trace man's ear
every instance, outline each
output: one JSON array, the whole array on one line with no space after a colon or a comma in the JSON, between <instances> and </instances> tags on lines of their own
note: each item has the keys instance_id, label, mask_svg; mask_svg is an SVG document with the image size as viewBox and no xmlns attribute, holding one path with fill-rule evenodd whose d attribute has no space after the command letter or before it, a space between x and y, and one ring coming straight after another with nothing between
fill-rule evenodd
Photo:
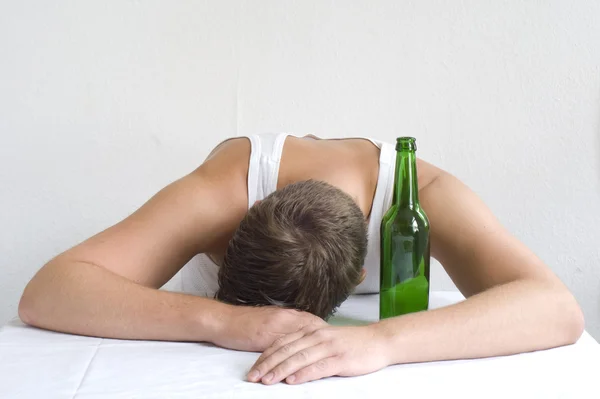
<instances>
[{"instance_id":1,"label":"man's ear","mask_svg":"<svg viewBox=\"0 0 600 399\"><path fill-rule=\"evenodd\" d=\"M253 206L258 204L263 200L256 200L254 204L253 205Z\"/></svg>"},{"instance_id":2,"label":"man's ear","mask_svg":"<svg viewBox=\"0 0 600 399\"><path fill-rule=\"evenodd\" d=\"M364 280L366 277L367 272L366 271L363 267L361 270L360 280L359 278L359 284L361 284Z\"/></svg>"}]
</instances>

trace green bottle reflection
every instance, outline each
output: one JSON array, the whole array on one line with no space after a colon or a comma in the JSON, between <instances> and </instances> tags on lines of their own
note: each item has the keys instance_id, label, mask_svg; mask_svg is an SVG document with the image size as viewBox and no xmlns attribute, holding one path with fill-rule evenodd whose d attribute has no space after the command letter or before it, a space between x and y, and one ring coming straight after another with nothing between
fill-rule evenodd
<instances>
[{"instance_id":1,"label":"green bottle reflection","mask_svg":"<svg viewBox=\"0 0 600 399\"><path fill-rule=\"evenodd\" d=\"M410 137L402 137L397 139L396 150L396 163L393 204L383 217L380 232L381 251L380 256L380 319L426 310L429 303L430 249L429 234L429 221L419 202L416 163L416 146L415 139Z\"/></svg>"}]
</instances>

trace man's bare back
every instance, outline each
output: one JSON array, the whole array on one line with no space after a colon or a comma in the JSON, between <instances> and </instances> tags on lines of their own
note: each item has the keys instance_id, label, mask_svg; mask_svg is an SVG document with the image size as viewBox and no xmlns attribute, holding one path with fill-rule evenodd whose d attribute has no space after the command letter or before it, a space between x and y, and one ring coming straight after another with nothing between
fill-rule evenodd
<instances>
[{"instance_id":1,"label":"man's bare back","mask_svg":"<svg viewBox=\"0 0 600 399\"><path fill-rule=\"evenodd\" d=\"M367 219L369 218L378 179L380 149L368 140L360 138L326 140L310 135L305 137L288 136L285 140L277 184L277 190L296 182L312 179L326 182L349 194L356 202ZM221 157L220 161L235 165L231 173L236 176L248 173L249 161L251 148L248 138L234 138L221 143L209 155L205 163L215 161L217 157ZM419 159L418 164L418 177L420 190L424 187L440 173L439 169ZM217 244L218 250L207 253L217 264L221 264L224 254L224 250L234 231L230 235L225 237ZM238 192L231 194L242 198L247 196L247 186L239 185ZM246 204L241 214L245 213Z\"/></svg>"}]
</instances>

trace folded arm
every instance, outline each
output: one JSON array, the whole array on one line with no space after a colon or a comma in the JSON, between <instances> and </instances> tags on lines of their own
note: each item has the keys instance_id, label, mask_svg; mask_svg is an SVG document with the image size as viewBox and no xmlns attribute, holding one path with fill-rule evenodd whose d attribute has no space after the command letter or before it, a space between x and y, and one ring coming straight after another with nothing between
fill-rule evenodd
<instances>
[{"instance_id":1,"label":"folded arm","mask_svg":"<svg viewBox=\"0 0 600 399\"><path fill-rule=\"evenodd\" d=\"M378 327L395 348L392 363L494 356L542 349L574 343L582 333L584 324L581 310L570 292L541 260L521 242L507 232L478 197L456 178L441 171L437 178L421 191L420 198L431 224L432 256L438 259L467 300L450 307L381 321Z\"/></svg>"},{"instance_id":2,"label":"folded arm","mask_svg":"<svg viewBox=\"0 0 600 399\"><path fill-rule=\"evenodd\" d=\"M468 298L461 303L432 311L415 313L384 320L366 327L333 327L317 329L309 328L280 340L259 358L249 375L249 380L272 384L287 378L287 383L298 383L334 375L359 375L374 371L390 364L497 356L549 348L573 343L581 336L584 326L582 313L573 296L547 266L524 245L506 231L479 198L455 177L421 161L419 169L429 168L437 173L435 178L419 191L420 200L429 218L432 256L439 260L459 289Z\"/></svg>"},{"instance_id":3,"label":"folded arm","mask_svg":"<svg viewBox=\"0 0 600 399\"><path fill-rule=\"evenodd\" d=\"M186 263L197 253L216 251L237 226L247 210L246 177L244 167L238 167L238 163L248 162L249 146L244 140L232 140L218 150L197 170L164 188L133 214L115 225L61 254L42 267L25 288L19 307L19 315L24 322L33 326L68 333L111 338L188 341L206 341L231 348L249 350L263 350L281 335L313 323L324 322L315 316L306 313L267 307L262 309L232 306L207 298L158 290Z\"/></svg>"},{"instance_id":4,"label":"folded arm","mask_svg":"<svg viewBox=\"0 0 600 399\"><path fill-rule=\"evenodd\" d=\"M63 332L112 338L205 341L210 339L210 331L216 324L222 305L210 299L157 290L165 283L190 259L208 243L208 236L202 226L215 227L213 192L200 172L195 172L167 186L134 213L122 221L54 258L40 269L26 287L19 305L19 315L23 321L34 326Z\"/></svg>"}]
</instances>

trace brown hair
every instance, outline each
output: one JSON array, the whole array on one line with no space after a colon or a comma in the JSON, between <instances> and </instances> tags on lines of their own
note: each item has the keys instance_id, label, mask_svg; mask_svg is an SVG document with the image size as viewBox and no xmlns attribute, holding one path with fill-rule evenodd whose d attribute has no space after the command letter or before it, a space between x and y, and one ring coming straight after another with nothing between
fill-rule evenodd
<instances>
[{"instance_id":1,"label":"brown hair","mask_svg":"<svg viewBox=\"0 0 600 399\"><path fill-rule=\"evenodd\" d=\"M219 285L216 298L224 302L241 305L276 305L310 312L325 319L329 317L358 284L367 249L367 228L365 218L359 207L349 195L325 182L310 180L291 184L273 193L250 208L228 245L218 277Z\"/></svg>"}]
</instances>

